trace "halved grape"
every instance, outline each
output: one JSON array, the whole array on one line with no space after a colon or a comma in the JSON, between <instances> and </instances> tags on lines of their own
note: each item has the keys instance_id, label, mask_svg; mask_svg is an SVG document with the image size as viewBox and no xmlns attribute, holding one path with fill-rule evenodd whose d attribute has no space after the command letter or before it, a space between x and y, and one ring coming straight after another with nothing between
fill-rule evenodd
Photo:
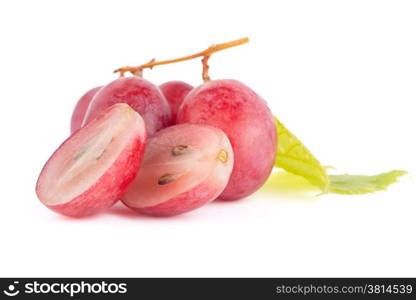
<instances>
[{"instance_id":1,"label":"halved grape","mask_svg":"<svg viewBox=\"0 0 416 300\"><path fill-rule=\"evenodd\" d=\"M113 205L122 195L137 174L143 156L146 134L144 122L140 115L126 104L116 104L108 109L104 114L76 132L63 143L54 153L45 165L40 174L36 187L37 195L41 202L54 211L64 215L78 217L97 213Z\"/></svg>"},{"instance_id":2,"label":"halved grape","mask_svg":"<svg viewBox=\"0 0 416 300\"><path fill-rule=\"evenodd\" d=\"M223 190L227 184L233 165L233 153L230 142L224 132L219 129L205 125L183 124L166 128L160 131L148 140L141 168L135 180L123 197L122 201L129 207L141 213L158 216L170 216L180 214L197 208L215 199Z\"/></svg>"}]
</instances>

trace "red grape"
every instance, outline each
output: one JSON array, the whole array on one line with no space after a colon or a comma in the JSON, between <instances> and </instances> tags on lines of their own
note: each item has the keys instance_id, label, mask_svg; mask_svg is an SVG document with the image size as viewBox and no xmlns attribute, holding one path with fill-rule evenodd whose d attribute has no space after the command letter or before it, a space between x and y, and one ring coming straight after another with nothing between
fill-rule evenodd
<instances>
[{"instance_id":1,"label":"red grape","mask_svg":"<svg viewBox=\"0 0 416 300\"><path fill-rule=\"evenodd\" d=\"M146 137L144 122L140 115L125 104L115 104L96 119L77 131L58 148L45 165L40 174L36 187L36 192L41 202L51 209L64 215L76 217L91 215L101 211L113 205L119 199L136 176L143 156Z\"/></svg>"},{"instance_id":2,"label":"red grape","mask_svg":"<svg viewBox=\"0 0 416 300\"><path fill-rule=\"evenodd\" d=\"M171 114L169 105L159 88L150 82L142 78L136 77L127 77L115 80L105 86L96 94L87 111L83 124L87 123L103 112L107 108L116 103L125 103L129 105L141 115L144 119L148 135L151 135L161 129L171 125Z\"/></svg>"},{"instance_id":3,"label":"red grape","mask_svg":"<svg viewBox=\"0 0 416 300\"><path fill-rule=\"evenodd\" d=\"M170 81L164 83L159 86L170 105L172 116L172 120L175 124L178 110L183 101L185 97L193 88L190 84L182 81Z\"/></svg>"},{"instance_id":4,"label":"red grape","mask_svg":"<svg viewBox=\"0 0 416 300\"><path fill-rule=\"evenodd\" d=\"M195 123L206 124L220 128L226 133L231 142L233 148L235 161L233 171L227 186L219 198L223 200L233 200L242 198L251 194L263 185L270 174L275 158L277 142L277 137L274 119L265 101L257 94L241 82L234 80L213 80L205 83L191 91L186 97L178 113L177 123Z\"/></svg>"},{"instance_id":5,"label":"red grape","mask_svg":"<svg viewBox=\"0 0 416 300\"><path fill-rule=\"evenodd\" d=\"M182 124L165 128L154 135L148 140L143 161L138 175L122 199L127 206L141 213L158 216L170 216L180 214L197 208L215 199L223 190L227 184L233 165L233 153L230 142L224 132L217 128L205 125L189 124Z\"/></svg>"},{"instance_id":6,"label":"red grape","mask_svg":"<svg viewBox=\"0 0 416 300\"><path fill-rule=\"evenodd\" d=\"M73 111L71 119L71 134L73 133L81 127L83 121L88 107L91 101L94 96L102 87L103 86L99 86L92 89L85 93L78 101Z\"/></svg>"}]
</instances>

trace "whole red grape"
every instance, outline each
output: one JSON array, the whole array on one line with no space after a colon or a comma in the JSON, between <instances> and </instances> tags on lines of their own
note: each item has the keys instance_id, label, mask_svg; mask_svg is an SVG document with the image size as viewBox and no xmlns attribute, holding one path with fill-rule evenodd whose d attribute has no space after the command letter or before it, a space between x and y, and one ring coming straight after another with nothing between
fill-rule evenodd
<instances>
[{"instance_id":1,"label":"whole red grape","mask_svg":"<svg viewBox=\"0 0 416 300\"><path fill-rule=\"evenodd\" d=\"M83 124L86 124L99 115L109 107L117 103L126 103L141 115L145 121L146 129L149 136L161 129L171 125L172 124L170 107L164 96L158 87L149 81L139 77L122 77L111 82L102 88L94 97L87 111Z\"/></svg>"},{"instance_id":2,"label":"whole red grape","mask_svg":"<svg viewBox=\"0 0 416 300\"><path fill-rule=\"evenodd\" d=\"M73 111L71 119L71 127L70 125L71 134L75 132L76 130L80 129L85 116L86 112L91 101L95 95L102 87L103 86L99 86L92 89L85 93L78 101Z\"/></svg>"},{"instance_id":3,"label":"whole red grape","mask_svg":"<svg viewBox=\"0 0 416 300\"><path fill-rule=\"evenodd\" d=\"M189 84L182 81L169 81L164 83L159 86L162 92L166 98L170 105L172 116L172 120L175 124L178 110L183 101L185 97L194 87Z\"/></svg>"},{"instance_id":4,"label":"whole red grape","mask_svg":"<svg viewBox=\"0 0 416 300\"><path fill-rule=\"evenodd\" d=\"M224 200L234 200L242 198L251 194L261 187L272 171L277 145L277 137L275 124L272 114L265 101L249 87L239 81L227 79L209 81L194 89L187 95L178 113L177 123L195 123L206 124L220 128L226 133L232 145L234 153L234 167L228 185L218 198Z\"/></svg>"}]
</instances>

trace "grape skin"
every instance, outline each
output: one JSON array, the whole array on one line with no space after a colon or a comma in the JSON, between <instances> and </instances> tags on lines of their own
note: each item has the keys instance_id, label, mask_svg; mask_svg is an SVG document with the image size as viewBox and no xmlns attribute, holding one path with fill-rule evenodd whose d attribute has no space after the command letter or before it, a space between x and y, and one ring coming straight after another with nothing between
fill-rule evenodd
<instances>
[{"instance_id":1,"label":"grape skin","mask_svg":"<svg viewBox=\"0 0 416 300\"><path fill-rule=\"evenodd\" d=\"M89 90L79 99L75 107L74 108L72 115L71 120L70 130L71 134L80 129L85 116L86 112L91 101L95 95L102 87L103 86L99 86Z\"/></svg>"},{"instance_id":2,"label":"grape skin","mask_svg":"<svg viewBox=\"0 0 416 300\"><path fill-rule=\"evenodd\" d=\"M269 176L272 170L277 147L277 137L275 124L272 114L265 101L251 89L239 81L227 79L210 81L194 89L187 95L178 113L177 123L193 123L206 124L220 128L226 133L233 147L235 161L233 171L228 184L218 199L225 200L236 200L250 195L262 186Z\"/></svg>"},{"instance_id":3,"label":"grape skin","mask_svg":"<svg viewBox=\"0 0 416 300\"><path fill-rule=\"evenodd\" d=\"M159 87L169 103L171 110L173 123L175 123L178 110L187 94L193 89L193 86L185 82L176 80L174 81L169 81L162 84Z\"/></svg>"},{"instance_id":4,"label":"grape skin","mask_svg":"<svg viewBox=\"0 0 416 300\"><path fill-rule=\"evenodd\" d=\"M166 127L172 125L171 113L169 105L159 88L149 81L138 77L125 77L114 80L102 88L94 97L87 111L83 124L86 124L99 115L106 109L116 103L125 103L129 105L142 116L145 121L147 132L149 136Z\"/></svg>"}]
</instances>

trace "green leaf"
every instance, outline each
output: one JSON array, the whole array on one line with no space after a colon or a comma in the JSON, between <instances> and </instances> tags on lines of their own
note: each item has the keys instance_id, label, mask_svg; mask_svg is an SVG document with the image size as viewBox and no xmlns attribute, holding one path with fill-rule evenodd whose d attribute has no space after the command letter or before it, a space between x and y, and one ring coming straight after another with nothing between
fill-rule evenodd
<instances>
[{"instance_id":1,"label":"green leaf","mask_svg":"<svg viewBox=\"0 0 416 300\"><path fill-rule=\"evenodd\" d=\"M275 166L283 169L289 172L303 177L309 181L312 184L320 188L324 193L328 191L329 183L329 178L325 169L309 150L301 143L299 139L288 130L285 127L277 118L275 118L278 136L278 145L275 163Z\"/></svg>"},{"instance_id":2,"label":"green leaf","mask_svg":"<svg viewBox=\"0 0 416 300\"><path fill-rule=\"evenodd\" d=\"M330 181L329 192L333 193L344 194L361 194L370 193L381 190L385 190L391 183L397 182L397 178L407 173L406 171L398 170L395 170L388 172L370 176L366 175L350 175L346 174L342 175L329 175Z\"/></svg>"},{"instance_id":3,"label":"green leaf","mask_svg":"<svg viewBox=\"0 0 416 300\"><path fill-rule=\"evenodd\" d=\"M370 176L366 175L328 175L326 170L329 167L324 167L297 137L292 134L277 118L275 118L278 136L278 146L276 155L275 166L283 169L288 172L302 177L314 186L318 187L323 193L354 194L359 194L370 193L381 190L385 190L388 186L397 181L397 178L408 172L400 170L395 170L388 172ZM271 176L268 183L266 185L266 189L270 190L279 187L275 177Z\"/></svg>"}]
</instances>

